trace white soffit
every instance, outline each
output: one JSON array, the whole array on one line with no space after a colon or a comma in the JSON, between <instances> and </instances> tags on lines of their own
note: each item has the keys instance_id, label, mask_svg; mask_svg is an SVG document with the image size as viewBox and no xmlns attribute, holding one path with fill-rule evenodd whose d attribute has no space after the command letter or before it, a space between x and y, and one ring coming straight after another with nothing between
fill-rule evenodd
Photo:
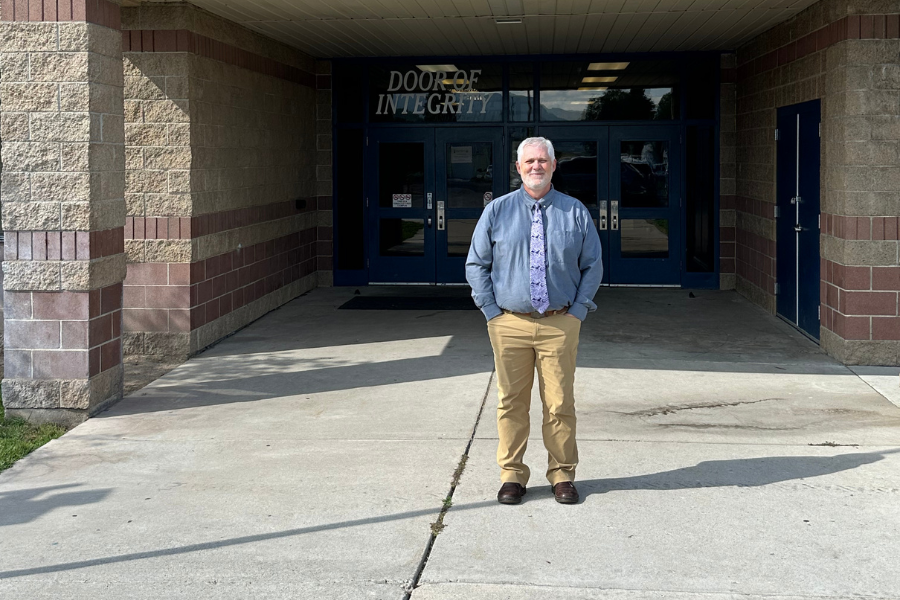
<instances>
[{"instance_id":1,"label":"white soffit","mask_svg":"<svg viewBox=\"0 0 900 600\"><path fill-rule=\"evenodd\" d=\"M611 53L733 49L813 4L817 0L327 0L193 0L194 4L320 58L398 56ZM521 24L498 24L495 19L521 18Z\"/></svg>"}]
</instances>

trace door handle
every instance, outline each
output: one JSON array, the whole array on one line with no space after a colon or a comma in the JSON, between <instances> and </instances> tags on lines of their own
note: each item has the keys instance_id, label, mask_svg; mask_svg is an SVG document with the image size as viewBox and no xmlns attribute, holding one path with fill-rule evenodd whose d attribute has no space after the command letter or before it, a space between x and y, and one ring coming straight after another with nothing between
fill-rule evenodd
<instances>
[{"instance_id":1,"label":"door handle","mask_svg":"<svg viewBox=\"0 0 900 600\"><path fill-rule=\"evenodd\" d=\"M607 201L600 201L599 220L599 230L607 230Z\"/></svg>"},{"instance_id":2,"label":"door handle","mask_svg":"<svg viewBox=\"0 0 900 600\"><path fill-rule=\"evenodd\" d=\"M611 230L615 231L619 231L619 217L618 213L619 205L619 201L611 201Z\"/></svg>"},{"instance_id":3,"label":"door handle","mask_svg":"<svg viewBox=\"0 0 900 600\"><path fill-rule=\"evenodd\" d=\"M427 226L430 228L432 225L432 218L430 215L427 219Z\"/></svg>"},{"instance_id":4,"label":"door handle","mask_svg":"<svg viewBox=\"0 0 900 600\"><path fill-rule=\"evenodd\" d=\"M796 232L800 232L804 230L804 229L801 225L797 224L794 227L794 231Z\"/></svg>"},{"instance_id":5,"label":"door handle","mask_svg":"<svg viewBox=\"0 0 900 600\"><path fill-rule=\"evenodd\" d=\"M445 201L437 201L437 230L441 231L445 230Z\"/></svg>"}]
</instances>

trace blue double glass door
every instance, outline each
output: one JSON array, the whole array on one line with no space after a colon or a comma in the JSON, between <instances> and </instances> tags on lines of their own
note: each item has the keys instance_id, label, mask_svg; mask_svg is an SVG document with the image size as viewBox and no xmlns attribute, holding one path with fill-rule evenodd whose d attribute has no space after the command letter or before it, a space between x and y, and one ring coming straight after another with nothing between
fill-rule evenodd
<instances>
[{"instance_id":1,"label":"blue double glass door","mask_svg":"<svg viewBox=\"0 0 900 600\"><path fill-rule=\"evenodd\" d=\"M370 283L464 284L464 265L474 228L485 206L517 184L517 179L508 180L508 153L503 148L503 129L498 127L397 128L370 130L367 145L366 199ZM605 285L681 285L682 245L681 159L679 129L675 126L581 126L541 127L538 133L554 142L558 164L553 180L555 188L584 202L594 218L603 244Z\"/></svg>"},{"instance_id":2,"label":"blue double glass door","mask_svg":"<svg viewBox=\"0 0 900 600\"><path fill-rule=\"evenodd\" d=\"M465 261L474 228L486 205L495 197L502 195L502 183L499 178L502 136L502 128L395 128L370 131L367 143L366 201L369 237L369 283L453 284L465 282Z\"/></svg>"},{"instance_id":3,"label":"blue double glass door","mask_svg":"<svg viewBox=\"0 0 900 600\"><path fill-rule=\"evenodd\" d=\"M553 179L555 188L582 201L594 217L600 236L603 249L604 274L603 283L609 285L681 285L682 235L681 159L679 129L675 126L581 126L576 127L540 127L540 134L554 143L558 167Z\"/></svg>"}]
</instances>

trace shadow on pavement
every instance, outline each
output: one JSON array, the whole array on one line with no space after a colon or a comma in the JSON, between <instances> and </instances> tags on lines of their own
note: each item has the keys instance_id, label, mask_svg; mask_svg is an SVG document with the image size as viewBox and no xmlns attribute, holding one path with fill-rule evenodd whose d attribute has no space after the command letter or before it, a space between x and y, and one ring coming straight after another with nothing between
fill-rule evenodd
<instances>
[{"instance_id":1,"label":"shadow on pavement","mask_svg":"<svg viewBox=\"0 0 900 600\"><path fill-rule=\"evenodd\" d=\"M59 490L77 487L82 484L66 484L5 492L0 492L0 527L31 522L53 510L73 506L79 506L101 502L111 493L112 489L99 489L54 493L44 498L36 498Z\"/></svg>"},{"instance_id":2,"label":"shadow on pavement","mask_svg":"<svg viewBox=\"0 0 900 600\"><path fill-rule=\"evenodd\" d=\"M808 456L790 457L769 457L702 462L692 467L634 477L585 480L577 482L583 497L615 491L648 490L659 491L693 489L715 487L757 487L785 481L818 477L852 469L883 460L885 455L900 452L900 448L881 452L843 454L831 457ZM166 556L171 556L261 542L338 529L363 526L431 515L437 517L441 507L432 508L319 525L181 546L15 570L0 571L0 580ZM493 498L485 501L453 505L449 512L479 509L497 505ZM537 486L530 490L545 492L550 500L549 486ZM528 495L523 502L541 501L539 497Z\"/></svg>"},{"instance_id":3,"label":"shadow on pavement","mask_svg":"<svg viewBox=\"0 0 900 600\"><path fill-rule=\"evenodd\" d=\"M690 467L656 473L620 478L605 478L576 481L582 500L593 494L604 494L609 492L642 490L659 491L726 487L759 487L787 481L808 479L850 470L883 460L886 455L898 453L900 448L877 452L843 454L829 457L817 456L790 456L704 461ZM534 486L534 490L551 494L550 486Z\"/></svg>"}]
</instances>

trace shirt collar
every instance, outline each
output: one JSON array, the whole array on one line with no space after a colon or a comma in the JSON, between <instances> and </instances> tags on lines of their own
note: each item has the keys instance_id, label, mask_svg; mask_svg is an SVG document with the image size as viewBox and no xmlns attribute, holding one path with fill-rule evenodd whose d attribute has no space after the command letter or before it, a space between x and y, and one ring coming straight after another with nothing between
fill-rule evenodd
<instances>
[{"instance_id":1,"label":"shirt collar","mask_svg":"<svg viewBox=\"0 0 900 600\"><path fill-rule=\"evenodd\" d=\"M545 209L552 204L554 198L557 193L551 182L550 188L548 191L541 199L537 200L531 197L524 189L524 184L520 186L520 194L528 207L529 211L533 210L534 205L538 204Z\"/></svg>"}]
</instances>

